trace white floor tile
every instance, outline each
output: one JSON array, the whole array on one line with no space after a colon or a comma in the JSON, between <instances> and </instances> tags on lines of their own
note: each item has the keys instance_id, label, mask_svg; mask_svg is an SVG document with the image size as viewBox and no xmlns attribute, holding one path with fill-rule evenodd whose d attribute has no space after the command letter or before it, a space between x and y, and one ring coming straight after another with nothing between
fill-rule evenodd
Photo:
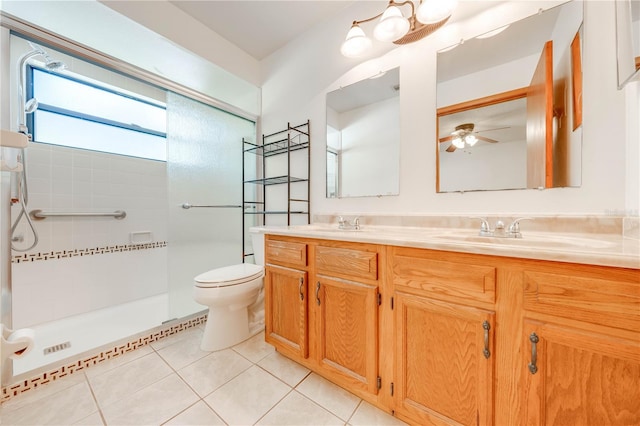
<instances>
[{"instance_id":1,"label":"white floor tile","mask_svg":"<svg viewBox=\"0 0 640 426\"><path fill-rule=\"evenodd\" d=\"M81 426L104 426L104 423L101 414L98 412L96 412L91 415L82 419L74 424L74 425Z\"/></svg>"},{"instance_id":2,"label":"white floor tile","mask_svg":"<svg viewBox=\"0 0 640 426\"><path fill-rule=\"evenodd\" d=\"M292 387L297 386L310 372L310 370L303 366L289 359L277 352L275 352L260 361L258 365Z\"/></svg>"},{"instance_id":3,"label":"white floor tile","mask_svg":"<svg viewBox=\"0 0 640 426\"><path fill-rule=\"evenodd\" d=\"M361 400L354 395L314 373L312 373L301 383L296 388L299 392L318 404L324 407L337 416L346 421L351 417Z\"/></svg>"},{"instance_id":4,"label":"white floor tile","mask_svg":"<svg viewBox=\"0 0 640 426\"><path fill-rule=\"evenodd\" d=\"M230 349L214 352L182 369L177 372L201 397L206 396L242 372L249 368L253 364Z\"/></svg>"},{"instance_id":5,"label":"white floor tile","mask_svg":"<svg viewBox=\"0 0 640 426\"><path fill-rule=\"evenodd\" d=\"M154 352L150 346L147 345L115 357L105 360L86 369L84 371L87 377L94 377L121 366L142 357L150 354Z\"/></svg>"},{"instance_id":6,"label":"white floor tile","mask_svg":"<svg viewBox=\"0 0 640 426\"><path fill-rule=\"evenodd\" d=\"M82 372L78 372L37 387L22 394L12 398L1 405L2 409L7 411L14 410L34 402L35 401L49 397L54 394L67 389L75 385L86 382L85 376Z\"/></svg>"},{"instance_id":7,"label":"white floor tile","mask_svg":"<svg viewBox=\"0 0 640 426\"><path fill-rule=\"evenodd\" d=\"M275 351L274 347L264 341L264 332L262 332L233 347L234 350L255 364Z\"/></svg>"},{"instance_id":8,"label":"white floor tile","mask_svg":"<svg viewBox=\"0 0 640 426\"><path fill-rule=\"evenodd\" d=\"M202 326L198 325L198 326L190 328L186 330L177 332L174 334L160 339L150 344L153 349L158 350L174 344L191 338L195 335L202 336L203 330Z\"/></svg>"},{"instance_id":9,"label":"white floor tile","mask_svg":"<svg viewBox=\"0 0 640 426\"><path fill-rule=\"evenodd\" d=\"M210 353L179 369L177 375L167 361L175 367L186 363L198 355L202 327L197 327L170 337L162 344L144 347L56 381L11 399L0 407L1 424L19 425L26 424L60 424L97 425L156 424L181 425L215 425L232 424L299 425L348 424L353 426L376 425L404 425L401 421L369 404L276 352L263 341L263 333L231 349Z\"/></svg>"},{"instance_id":10,"label":"white floor tile","mask_svg":"<svg viewBox=\"0 0 640 426\"><path fill-rule=\"evenodd\" d=\"M120 400L102 409L107 425L145 425L160 424L167 421L193 404L200 398L174 373L158 382L142 389L128 397Z\"/></svg>"},{"instance_id":11,"label":"white floor tile","mask_svg":"<svg viewBox=\"0 0 640 426\"><path fill-rule=\"evenodd\" d=\"M313 402L294 390L290 393L258 422L257 425L270 425L268 426L281 425L301 426L308 425L344 425L345 422Z\"/></svg>"},{"instance_id":12,"label":"white floor tile","mask_svg":"<svg viewBox=\"0 0 640 426\"><path fill-rule=\"evenodd\" d=\"M201 400L173 418L164 425L181 425L185 426L196 425L209 425L213 426L226 425L223 420L219 418L207 404Z\"/></svg>"},{"instance_id":13,"label":"white floor tile","mask_svg":"<svg viewBox=\"0 0 640 426\"><path fill-rule=\"evenodd\" d=\"M364 401L357 407L356 411L349 421L349 424L353 426L368 426L372 425L389 426L396 426L405 425L407 424L383 411Z\"/></svg>"},{"instance_id":14,"label":"white floor tile","mask_svg":"<svg viewBox=\"0 0 640 426\"><path fill-rule=\"evenodd\" d=\"M40 425L71 424L84 418L97 411L98 409L92 396L88 384L84 382L75 385L47 397L32 402L14 410L7 410L4 406L2 410L2 424L11 425Z\"/></svg>"},{"instance_id":15,"label":"white floor tile","mask_svg":"<svg viewBox=\"0 0 640 426\"><path fill-rule=\"evenodd\" d=\"M191 333L191 335L159 350L157 352L173 369L178 370L198 360L211 353L200 349L200 343L202 339L202 333Z\"/></svg>"},{"instance_id":16,"label":"white floor tile","mask_svg":"<svg viewBox=\"0 0 640 426\"><path fill-rule=\"evenodd\" d=\"M134 393L160 380L173 372L169 366L154 352L99 375L93 377L89 377L89 382L99 405L105 407L123 398L127 398Z\"/></svg>"},{"instance_id":17,"label":"white floor tile","mask_svg":"<svg viewBox=\"0 0 640 426\"><path fill-rule=\"evenodd\" d=\"M253 366L205 398L205 402L217 412L226 423L236 425L254 424L259 419L287 394L291 388L257 366Z\"/></svg>"}]
</instances>

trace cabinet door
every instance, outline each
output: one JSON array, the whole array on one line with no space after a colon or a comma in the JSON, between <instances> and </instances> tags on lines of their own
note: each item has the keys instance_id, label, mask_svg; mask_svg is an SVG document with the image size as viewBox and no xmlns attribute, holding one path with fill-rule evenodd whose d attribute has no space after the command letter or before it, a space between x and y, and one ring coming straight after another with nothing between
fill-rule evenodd
<instances>
[{"instance_id":1,"label":"cabinet door","mask_svg":"<svg viewBox=\"0 0 640 426\"><path fill-rule=\"evenodd\" d=\"M294 356L298 356L304 358L308 358L308 326L307 303L307 272L275 266L267 266L265 276L265 340L274 345L277 349Z\"/></svg>"},{"instance_id":2,"label":"cabinet door","mask_svg":"<svg viewBox=\"0 0 640 426\"><path fill-rule=\"evenodd\" d=\"M377 384L378 368L377 361L378 347L377 343L378 319L377 286L323 277L319 277L315 285L315 297L310 303L315 305L318 319L319 336L316 336L318 347L318 360L321 367L332 375L336 375L353 387L375 394L377 393Z\"/></svg>"},{"instance_id":3,"label":"cabinet door","mask_svg":"<svg viewBox=\"0 0 640 426\"><path fill-rule=\"evenodd\" d=\"M611 337L605 335L576 330L569 327L525 320L524 333L525 341L523 362L528 365L525 371L523 400L526 425L640 425L640 342Z\"/></svg>"},{"instance_id":4,"label":"cabinet door","mask_svg":"<svg viewBox=\"0 0 640 426\"><path fill-rule=\"evenodd\" d=\"M493 423L493 397L495 312L484 310L402 293L396 291L395 333L396 379L396 411L409 417L419 424L489 425Z\"/></svg>"}]
</instances>

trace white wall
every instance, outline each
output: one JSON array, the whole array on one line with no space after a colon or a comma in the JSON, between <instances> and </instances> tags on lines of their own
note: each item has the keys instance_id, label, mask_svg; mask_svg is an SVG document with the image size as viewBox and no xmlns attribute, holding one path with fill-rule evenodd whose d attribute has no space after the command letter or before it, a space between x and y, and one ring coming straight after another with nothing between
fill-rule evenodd
<instances>
[{"instance_id":1,"label":"white wall","mask_svg":"<svg viewBox=\"0 0 640 426\"><path fill-rule=\"evenodd\" d=\"M263 108L262 127L266 131L285 122L312 119L312 209L314 213L421 213L522 212L544 214L607 214L613 210L624 211L629 195L640 191L639 183L626 174L626 152L637 148L638 140L632 138L629 121L637 122L638 118L625 103L625 91L616 90L614 3L605 1L585 1L585 21L583 67L584 86L582 172L582 186L577 188L480 192L460 194L436 194L435 189L435 94L436 50L537 12L540 2L510 2L501 5L490 21L482 19L486 14L465 22L450 24L438 32L416 43L399 47L375 59L361 61L341 57L339 47L349 26L348 19L356 19L355 6L346 9L339 18L307 33L264 61ZM346 199L326 199L324 187L325 177L325 96L327 92L373 74L383 67L389 68L400 65L401 101L401 160L400 195L396 197Z\"/></svg>"},{"instance_id":2,"label":"white wall","mask_svg":"<svg viewBox=\"0 0 640 426\"><path fill-rule=\"evenodd\" d=\"M500 189L525 188L527 183L526 157L527 149L526 141L522 140L499 144L487 144L479 141L472 149L458 149L451 153L441 151L440 160L440 190L444 192L456 191L463 192L484 189Z\"/></svg>"},{"instance_id":3,"label":"white wall","mask_svg":"<svg viewBox=\"0 0 640 426\"><path fill-rule=\"evenodd\" d=\"M395 97L341 113L339 126L341 133L341 165L340 170L341 196L370 196L398 194L399 158L398 141L400 136L399 103L399 97Z\"/></svg>"}]
</instances>

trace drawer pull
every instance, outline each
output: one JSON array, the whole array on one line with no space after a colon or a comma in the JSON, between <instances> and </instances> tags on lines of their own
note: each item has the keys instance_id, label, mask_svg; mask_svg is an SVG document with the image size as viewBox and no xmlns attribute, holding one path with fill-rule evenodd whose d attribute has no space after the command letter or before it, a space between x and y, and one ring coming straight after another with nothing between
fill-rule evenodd
<instances>
[{"instance_id":1,"label":"drawer pull","mask_svg":"<svg viewBox=\"0 0 640 426\"><path fill-rule=\"evenodd\" d=\"M299 281L300 281L299 288L300 301L304 301L303 284L304 286L304 278L301 277Z\"/></svg>"},{"instance_id":2,"label":"drawer pull","mask_svg":"<svg viewBox=\"0 0 640 426\"><path fill-rule=\"evenodd\" d=\"M483 320L482 326L484 330L484 347L483 354L486 359L490 358L491 354L490 350L489 349L489 331L491 327L490 326L489 322L485 320L484 322Z\"/></svg>"},{"instance_id":3,"label":"drawer pull","mask_svg":"<svg viewBox=\"0 0 640 426\"><path fill-rule=\"evenodd\" d=\"M537 344L539 341L539 337L534 333L532 333L529 338L530 341L532 346L531 347L531 361L528 365L529 370L531 374L535 374L538 370L537 365Z\"/></svg>"},{"instance_id":4,"label":"drawer pull","mask_svg":"<svg viewBox=\"0 0 640 426\"><path fill-rule=\"evenodd\" d=\"M316 287L316 301L318 306L322 305L321 304L321 301L319 297L319 293L321 285L321 284L318 280Z\"/></svg>"}]
</instances>

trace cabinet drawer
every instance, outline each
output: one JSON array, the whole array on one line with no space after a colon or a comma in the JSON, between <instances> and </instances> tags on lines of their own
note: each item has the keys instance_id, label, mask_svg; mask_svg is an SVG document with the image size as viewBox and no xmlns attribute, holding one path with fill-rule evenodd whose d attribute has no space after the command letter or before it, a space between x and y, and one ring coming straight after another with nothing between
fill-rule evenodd
<instances>
[{"instance_id":1,"label":"cabinet drawer","mask_svg":"<svg viewBox=\"0 0 640 426\"><path fill-rule=\"evenodd\" d=\"M274 263L306 267L307 265L307 246L305 243L286 241L271 240L267 239L265 242L265 256L267 263Z\"/></svg>"},{"instance_id":2,"label":"cabinet drawer","mask_svg":"<svg viewBox=\"0 0 640 426\"><path fill-rule=\"evenodd\" d=\"M459 262L428 258L429 254L424 254L416 250L398 250L392 258L392 285L420 291L419 293L437 298L441 296L446 299L452 297L485 302L495 303L496 273L496 267L473 263L473 259L466 257Z\"/></svg>"},{"instance_id":3,"label":"cabinet drawer","mask_svg":"<svg viewBox=\"0 0 640 426\"><path fill-rule=\"evenodd\" d=\"M564 318L573 319L595 324L602 324L621 329L640 330L640 283L631 281L610 279L598 277L577 276L558 273L546 272L524 271L524 307L526 311L552 315Z\"/></svg>"},{"instance_id":4,"label":"cabinet drawer","mask_svg":"<svg viewBox=\"0 0 640 426\"><path fill-rule=\"evenodd\" d=\"M315 257L317 273L322 274L377 280L378 276L378 254L375 252L351 248L323 246L317 246Z\"/></svg>"}]
</instances>

